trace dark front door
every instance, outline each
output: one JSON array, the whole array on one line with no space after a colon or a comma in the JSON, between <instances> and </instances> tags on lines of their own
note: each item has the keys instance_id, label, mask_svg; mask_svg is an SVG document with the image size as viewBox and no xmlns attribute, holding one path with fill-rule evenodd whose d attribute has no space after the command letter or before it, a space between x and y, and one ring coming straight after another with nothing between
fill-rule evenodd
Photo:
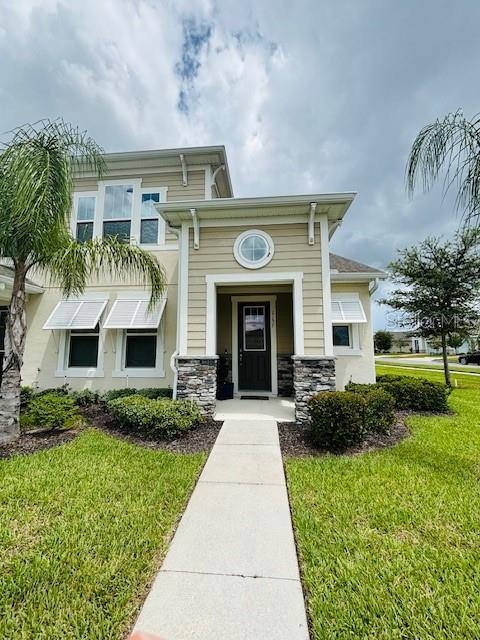
<instances>
[{"instance_id":1,"label":"dark front door","mask_svg":"<svg viewBox=\"0 0 480 640\"><path fill-rule=\"evenodd\" d=\"M247 302L238 304L238 368L239 390L246 390L271 391L271 350L270 327L270 302L249 303Z\"/></svg>"}]
</instances>

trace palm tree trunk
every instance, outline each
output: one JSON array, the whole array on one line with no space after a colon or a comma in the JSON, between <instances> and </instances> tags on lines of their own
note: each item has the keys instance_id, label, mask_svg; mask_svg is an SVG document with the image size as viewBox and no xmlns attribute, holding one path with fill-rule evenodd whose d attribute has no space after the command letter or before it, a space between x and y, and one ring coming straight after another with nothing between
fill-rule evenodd
<instances>
[{"instance_id":1,"label":"palm tree trunk","mask_svg":"<svg viewBox=\"0 0 480 640\"><path fill-rule=\"evenodd\" d=\"M19 421L20 405L21 373L26 336L26 313L25 308L26 304L25 283L26 271L25 264L22 262L15 265L15 273L12 293L6 323L3 367L3 371L0 389L0 445L13 441L20 436L20 425Z\"/></svg>"},{"instance_id":2,"label":"palm tree trunk","mask_svg":"<svg viewBox=\"0 0 480 640\"><path fill-rule=\"evenodd\" d=\"M441 338L442 350L443 363L444 367L445 382L448 387L451 387L451 383L449 367L447 349L447 339L445 334L442 334Z\"/></svg>"}]
</instances>

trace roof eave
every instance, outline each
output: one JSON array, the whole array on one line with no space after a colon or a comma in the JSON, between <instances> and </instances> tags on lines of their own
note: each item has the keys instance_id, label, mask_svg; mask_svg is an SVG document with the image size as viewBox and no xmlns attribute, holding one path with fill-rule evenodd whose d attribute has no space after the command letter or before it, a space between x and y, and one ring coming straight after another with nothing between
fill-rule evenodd
<instances>
[{"instance_id":1,"label":"roof eave","mask_svg":"<svg viewBox=\"0 0 480 640\"><path fill-rule=\"evenodd\" d=\"M331 272L330 275L332 281L339 282L369 282L375 280L385 280L388 276L385 272L381 271L376 272Z\"/></svg>"}]
</instances>

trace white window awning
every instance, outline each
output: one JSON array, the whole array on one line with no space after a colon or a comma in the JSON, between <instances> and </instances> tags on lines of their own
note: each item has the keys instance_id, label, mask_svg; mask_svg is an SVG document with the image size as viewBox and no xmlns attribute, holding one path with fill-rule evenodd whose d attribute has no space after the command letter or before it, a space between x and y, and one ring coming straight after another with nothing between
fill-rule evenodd
<instances>
[{"instance_id":1,"label":"white window awning","mask_svg":"<svg viewBox=\"0 0 480 640\"><path fill-rule=\"evenodd\" d=\"M361 302L358 298L332 298L332 323L335 324L344 323L348 324L359 323L366 323L367 319Z\"/></svg>"},{"instance_id":2,"label":"white window awning","mask_svg":"<svg viewBox=\"0 0 480 640\"><path fill-rule=\"evenodd\" d=\"M107 303L107 297L102 298L88 299L71 299L61 300L56 306L44 325L43 329L59 330L82 329L94 329L98 323Z\"/></svg>"},{"instance_id":3,"label":"white window awning","mask_svg":"<svg viewBox=\"0 0 480 640\"><path fill-rule=\"evenodd\" d=\"M119 298L115 301L103 327L110 329L157 329L159 325L166 305L167 300L164 296L159 302L152 311L148 311L149 299Z\"/></svg>"}]
</instances>

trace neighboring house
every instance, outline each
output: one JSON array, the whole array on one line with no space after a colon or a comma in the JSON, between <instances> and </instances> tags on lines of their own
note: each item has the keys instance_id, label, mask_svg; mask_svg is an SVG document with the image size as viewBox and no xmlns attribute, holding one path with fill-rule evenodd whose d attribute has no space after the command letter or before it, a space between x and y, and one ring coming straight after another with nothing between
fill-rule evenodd
<instances>
[{"instance_id":1,"label":"neighboring house","mask_svg":"<svg viewBox=\"0 0 480 640\"><path fill-rule=\"evenodd\" d=\"M298 420L305 419L307 398L320 389L342 388L350 380L369 383L375 380L370 298L384 272L329 253L329 243L356 195L343 193L244 198L234 198L224 146L198 148L106 154L108 172L104 180L84 176L77 179L73 201L72 232L79 240L110 234L120 235L156 254L165 267L168 286L163 300L152 313L147 313L148 291L119 274L117 280L92 282L81 298L62 300L58 289L45 282L29 283L28 329L23 376L24 384L45 388L68 383L72 388L172 387L177 398L196 398L206 415L214 412L218 371L222 370L222 380L232 380L236 396L295 396ZM8 273L0 297L8 298Z\"/></svg>"},{"instance_id":2,"label":"neighboring house","mask_svg":"<svg viewBox=\"0 0 480 640\"><path fill-rule=\"evenodd\" d=\"M441 347L435 345L425 337L412 335L411 332L405 331L391 331L392 339L392 346L389 353L414 353L434 355L441 354ZM470 349L468 342L465 340L463 344L456 350L454 348L448 347L447 348L448 353L452 354L459 353L467 353Z\"/></svg>"}]
</instances>

